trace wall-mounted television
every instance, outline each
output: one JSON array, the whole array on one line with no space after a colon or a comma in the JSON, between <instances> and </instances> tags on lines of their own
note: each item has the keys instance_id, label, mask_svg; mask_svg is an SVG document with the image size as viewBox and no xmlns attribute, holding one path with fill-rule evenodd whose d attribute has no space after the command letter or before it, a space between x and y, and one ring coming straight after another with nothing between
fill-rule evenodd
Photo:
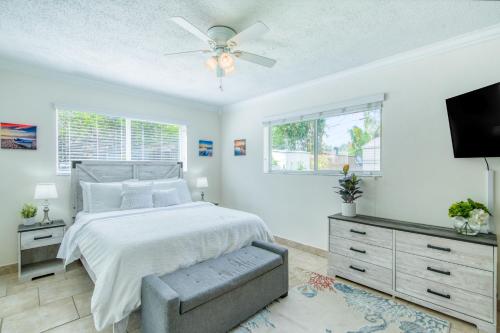
<instances>
[{"instance_id":1,"label":"wall-mounted television","mask_svg":"<svg viewBox=\"0 0 500 333\"><path fill-rule=\"evenodd\" d=\"M492 85L457 96L447 99L446 103L453 147L454 157L458 158L477 157L500 157L500 82Z\"/></svg>"}]
</instances>

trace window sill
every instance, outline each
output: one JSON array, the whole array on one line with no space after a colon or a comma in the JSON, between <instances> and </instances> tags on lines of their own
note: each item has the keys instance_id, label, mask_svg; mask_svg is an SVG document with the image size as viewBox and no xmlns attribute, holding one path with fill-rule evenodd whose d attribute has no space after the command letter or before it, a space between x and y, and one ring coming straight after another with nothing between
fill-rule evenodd
<instances>
[{"instance_id":1,"label":"window sill","mask_svg":"<svg viewBox=\"0 0 500 333\"><path fill-rule=\"evenodd\" d=\"M296 171L276 170L266 171L263 173L267 174L288 175L299 175L330 176L339 177L343 176L343 173L339 171ZM353 173L360 177L370 177L375 178L382 177L382 172L358 172L354 171Z\"/></svg>"}]
</instances>

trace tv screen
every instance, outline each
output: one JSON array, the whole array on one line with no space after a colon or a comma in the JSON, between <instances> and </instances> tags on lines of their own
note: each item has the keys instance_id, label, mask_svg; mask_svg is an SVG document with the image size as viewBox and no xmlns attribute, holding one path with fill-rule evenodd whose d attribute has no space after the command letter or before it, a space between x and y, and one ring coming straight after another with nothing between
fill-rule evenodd
<instances>
[{"instance_id":1,"label":"tv screen","mask_svg":"<svg viewBox=\"0 0 500 333\"><path fill-rule=\"evenodd\" d=\"M489 86L447 99L446 102L454 153L455 158L476 157L500 157L500 82Z\"/></svg>"}]
</instances>

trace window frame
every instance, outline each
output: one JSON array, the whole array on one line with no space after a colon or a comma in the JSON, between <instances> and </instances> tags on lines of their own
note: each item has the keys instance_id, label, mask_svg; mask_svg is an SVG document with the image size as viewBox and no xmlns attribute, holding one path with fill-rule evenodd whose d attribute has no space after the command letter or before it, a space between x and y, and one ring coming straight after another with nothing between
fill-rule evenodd
<instances>
[{"instance_id":1,"label":"window frame","mask_svg":"<svg viewBox=\"0 0 500 333\"><path fill-rule=\"evenodd\" d=\"M264 173L270 174L289 175L308 175L331 176L342 176L343 174L341 170L318 170L319 138L317 130L318 124L318 120L349 114L356 113L365 112L365 110L349 110L346 108L336 109L332 110L327 108L316 117L312 117L302 116L298 119L289 121L284 120L281 122L271 122L264 125L264 136L265 140L264 155ZM314 145L313 149L314 163L314 170L310 171L286 170L273 170L272 165L272 155L273 151L272 146L272 127L282 125L306 121L310 121L314 120ZM383 168L382 157L382 137L383 130L382 126L383 104L381 101L379 106L380 114L380 170L376 171L353 171L357 176L364 177L381 177ZM323 112L328 114L324 115L323 116Z\"/></svg>"},{"instance_id":2,"label":"window frame","mask_svg":"<svg viewBox=\"0 0 500 333\"><path fill-rule=\"evenodd\" d=\"M55 116L55 128L56 142L55 146L56 154L55 164L57 176L71 176L71 170L65 171L59 169L59 112L72 111L90 113L113 117L121 118L125 120L125 160L114 160L117 161L138 161L136 160L132 160L132 135L131 122L136 121L179 126L180 130L179 150L180 160L175 162L183 162L183 172L187 172L187 126L186 124L174 122L166 122L148 119L144 119L122 115L118 115L114 113L99 112L86 110L81 110L81 108L69 107L56 107L54 104ZM157 160L160 161L168 161L166 160Z\"/></svg>"}]
</instances>

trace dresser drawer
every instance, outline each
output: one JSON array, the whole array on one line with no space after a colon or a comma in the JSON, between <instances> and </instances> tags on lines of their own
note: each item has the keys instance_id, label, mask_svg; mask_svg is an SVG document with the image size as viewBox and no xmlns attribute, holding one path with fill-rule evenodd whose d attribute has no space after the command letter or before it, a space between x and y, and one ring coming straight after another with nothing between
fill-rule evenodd
<instances>
[{"instance_id":1,"label":"dresser drawer","mask_svg":"<svg viewBox=\"0 0 500 333\"><path fill-rule=\"evenodd\" d=\"M329 275L337 275L359 283L385 291L392 289L392 279L393 277L392 270L369 263L355 259L336 254L329 254Z\"/></svg>"},{"instance_id":2,"label":"dresser drawer","mask_svg":"<svg viewBox=\"0 0 500 333\"><path fill-rule=\"evenodd\" d=\"M368 225L338 220L332 219L334 220L330 220L330 235L349 239L387 248L392 248L393 241L392 239L393 231L390 229L376 227Z\"/></svg>"},{"instance_id":3,"label":"dresser drawer","mask_svg":"<svg viewBox=\"0 0 500 333\"><path fill-rule=\"evenodd\" d=\"M403 293L408 295L455 311L460 312L479 319L485 320L489 322L493 322L493 306L494 299L492 298L455 288L435 282L426 280L408 274L396 272L396 291Z\"/></svg>"},{"instance_id":4,"label":"dresser drawer","mask_svg":"<svg viewBox=\"0 0 500 333\"><path fill-rule=\"evenodd\" d=\"M450 286L480 294L489 297L493 297L494 278L492 272L438 260L401 252L396 252L396 271L415 276Z\"/></svg>"},{"instance_id":5,"label":"dresser drawer","mask_svg":"<svg viewBox=\"0 0 500 333\"><path fill-rule=\"evenodd\" d=\"M22 232L20 235L21 250L62 243L61 242L63 238L64 231L64 227L56 227L52 228L37 230Z\"/></svg>"},{"instance_id":6,"label":"dresser drawer","mask_svg":"<svg viewBox=\"0 0 500 333\"><path fill-rule=\"evenodd\" d=\"M357 241L334 236L330 236L330 252L357 259L387 268L392 269L392 258L393 254L391 249L380 247Z\"/></svg>"},{"instance_id":7,"label":"dresser drawer","mask_svg":"<svg viewBox=\"0 0 500 333\"><path fill-rule=\"evenodd\" d=\"M396 231L396 250L419 255L462 265L486 270L493 271L494 267L493 253L494 247L466 242L424 235L399 231Z\"/></svg>"}]
</instances>

